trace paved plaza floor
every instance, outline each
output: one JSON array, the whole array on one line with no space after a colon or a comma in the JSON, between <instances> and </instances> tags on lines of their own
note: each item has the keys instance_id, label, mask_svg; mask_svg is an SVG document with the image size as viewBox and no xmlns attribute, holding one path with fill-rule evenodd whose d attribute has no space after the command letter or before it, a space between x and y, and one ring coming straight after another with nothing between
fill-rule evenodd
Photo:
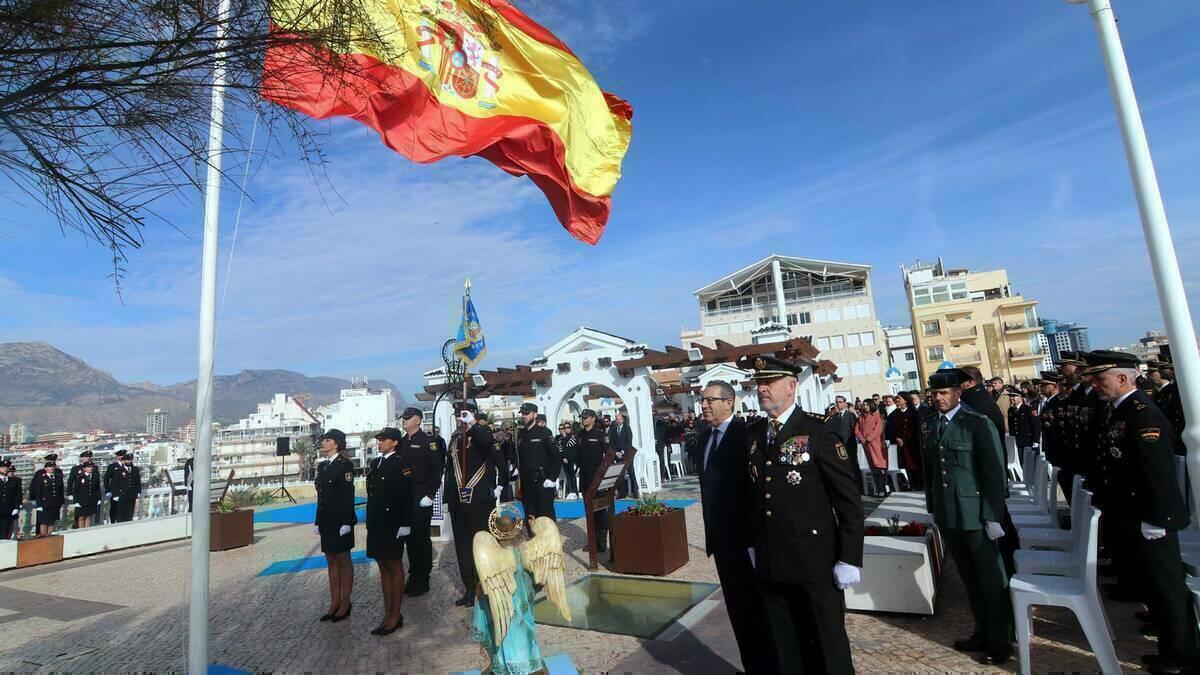
<instances>
[{"instance_id":1,"label":"paved plaza floor","mask_svg":"<svg viewBox=\"0 0 1200 675\"><path fill-rule=\"evenodd\" d=\"M324 569L261 575L271 564L320 554L309 525L259 523L254 546L212 554L210 660L215 664L252 672L339 672L446 673L480 667L479 649L469 639L470 612L452 604L461 594L453 546L436 543L432 593L404 602L405 628L383 639L369 634L381 618L378 573L373 563L356 564L352 617L339 624L317 622L329 602ZM177 542L0 573L0 672L157 672L185 670L189 551L188 542ZM538 627L544 655L569 654L581 673L733 673L740 663L723 606L718 602L713 610L669 642L546 626ZM964 594L950 560L946 561L935 617L852 613L847 621L857 672L995 672L952 650L949 644L970 632L971 621ZM1094 672L1098 667L1072 614L1059 610L1037 611L1033 660L1035 672ZM1125 671L1139 670L1139 655L1156 651L1154 641L1138 634L1134 604L1111 603L1106 607L1117 634L1116 646ZM686 508L691 561L670 578L716 582L712 561L705 557L700 504ZM567 580L586 574L583 519L559 523L568 541ZM672 484L666 496L698 499L694 480ZM362 524L355 533L360 547L366 539ZM1016 671L1015 659L1006 670Z\"/></svg>"}]
</instances>

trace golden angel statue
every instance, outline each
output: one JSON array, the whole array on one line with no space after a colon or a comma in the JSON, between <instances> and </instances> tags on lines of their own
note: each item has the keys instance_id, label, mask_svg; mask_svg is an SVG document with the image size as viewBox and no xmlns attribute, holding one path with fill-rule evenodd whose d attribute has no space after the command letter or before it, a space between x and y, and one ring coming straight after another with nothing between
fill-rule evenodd
<instances>
[{"instance_id":1,"label":"golden angel statue","mask_svg":"<svg viewBox=\"0 0 1200 675\"><path fill-rule=\"evenodd\" d=\"M534 583L543 585L550 601L567 620L571 618L566 598L562 538L554 520L544 517L531 517L530 526L534 536L526 540L520 514L512 503L497 504L489 517L488 530L476 533L473 540L473 556L480 582L473 616L472 639L478 642L487 662L481 672L499 675L526 675L545 671L545 665L536 640L536 626L533 614Z\"/></svg>"}]
</instances>

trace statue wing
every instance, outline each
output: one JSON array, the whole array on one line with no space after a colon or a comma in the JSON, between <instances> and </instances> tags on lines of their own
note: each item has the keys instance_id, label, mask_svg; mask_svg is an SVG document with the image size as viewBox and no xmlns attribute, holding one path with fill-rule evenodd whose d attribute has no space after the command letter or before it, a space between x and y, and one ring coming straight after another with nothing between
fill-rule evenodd
<instances>
[{"instance_id":1,"label":"statue wing","mask_svg":"<svg viewBox=\"0 0 1200 675\"><path fill-rule=\"evenodd\" d=\"M565 573L563 553L563 540L554 520L547 517L532 517L530 523L534 536L522 545L523 564L534 577L535 582L543 585L551 602L565 619L572 620L565 589Z\"/></svg>"},{"instance_id":2,"label":"statue wing","mask_svg":"<svg viewBox=\"0 0 1200 675\"><path fill-rule=\"evenodd\" d=\"M516 589L516 563L512 552L505 549L485 530L475 534L473 541L473 555L479 580L484 593L487 597L493 623L493 636L495 644L499 646L508 632L509 625L514 615L513 596Z\"/></svg>"}]
</instances>

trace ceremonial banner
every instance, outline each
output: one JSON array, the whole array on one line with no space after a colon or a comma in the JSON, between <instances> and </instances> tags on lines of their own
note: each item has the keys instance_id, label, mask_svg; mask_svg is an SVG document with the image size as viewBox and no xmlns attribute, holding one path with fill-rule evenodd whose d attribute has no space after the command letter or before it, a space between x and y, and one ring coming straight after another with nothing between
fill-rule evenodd
<instances>
[{"instance_id":1,"label":"ceremonial banner","mask_svg":"<svg viewBox=\"0 0 1200 675\"><path fill-rule=\"evenodd\" d=\"M429 163L451 155L484 157L512 175L527 175L545 193L562 225L575 237L595 245L609 218L611 198L631 136L632 107L620 98L601 91L589 72L565 44L506 0L363 0L361 11L335 16L330 12L339 5L311 0L272 0L270 12L275 37L266 51L261 96L316 118L351 117L377 131L386 145L416 162ZM347 25L364 39L336 45L300 39L307 35L338 34L329 27Z\"/></svg>"},{"instance_id":2,"label":"ceremonial banner","mask_svg":"<svg viewBox=\"0 0 1200 675\"><path fill-rule=\"evenodd\" d=\"M454 348L455 355L469 366L474 366L486 355L487 351L485 337L470 295L470 282L468 278L464 292L462 317Z\"/></svg>"}]
</instances>

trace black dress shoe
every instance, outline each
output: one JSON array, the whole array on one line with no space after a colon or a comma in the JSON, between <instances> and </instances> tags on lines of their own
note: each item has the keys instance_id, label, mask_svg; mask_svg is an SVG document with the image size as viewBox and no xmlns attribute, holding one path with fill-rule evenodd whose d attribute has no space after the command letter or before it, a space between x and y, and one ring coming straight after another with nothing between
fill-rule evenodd
<instances>
[{"instance_id":1,"label":"black dress shoe","mask_svg":"<svg viewBox=\"0 0 1200 675\"><path fill-rule=\"evenodd\" d=\"M335 615L331 613L327 613L327 614L322 615L319 620L321 622L325 622L331 620L334 616Z\"/></svg>"},{"instance_id":2,"label":"black dress shoe","mask_svg":"<svg viewBox=\"0 0 1200 675\"><path fill-rule=\"evenodd\" d=\"M472 597L467 598L463 604L464 607L471 608L475 606L475 600L474 596L470 596Z\"/></svg>"},{"instance_id":3,"label":"black dress shoe","mask_svg":"<svg viewBox=\"0 0 1200 675\"><path fill-rule=\"evenodd\" d=\"M1157 654L1148 654L1141 656L1140 661L1147 666L1153 666L1157 665L1163 661L1165 658Z\"/></svg>"},{"instance_id":4,"label":"black dress shoe","mask_svg":"<svg viewBox=\"0 0 1200 675\"><path fill-rule=\"evenodd\" d=\"M1138 630L1141 635L1149 637L1156 637L1157 633L1156 628L1151 624L1145 624L1140 626Z\"/></svg>"},{"instance_id":5,"label":"black dress shoe","mask_svg":"<svg viewBox=\"0 0 1200 675\"><path fill-rule=\"evenodd\" d=\"M406 586L406 590L405 595L408 597L417 597L426 593L430 590L429 586L426 582L422 584L415 584L410 586Z\"/></svg>"},{"instance_id":6,"label":"black dress shoe","mask_svg":"<svg viewBox=\"0 0 1200 675\"><path fill-rule=\"evenodd\" d=\"M456 600L455 605L460 606L473 606L474 602L474 594L468 590L463 596Z\"/></svg>"},{"instance_id":7,"label":"black dress shoe","mask_svg":"<svg viewBox=\"0 0 1200 675\"><path fill-rule=\"evenodd\" d=\"M380 627L371 633L378 636L385 636L393 633L403 627L403 615L400 615L399 619L396 625L391 628Z\"/></svg>"},{"instance_id":8,"label":"black dress shoe","mask_svg":"<svg viewBox=\"0 0 1200 675\"><path fill-rule=\"evenodd\" d=\"M957 651L963 652L984 651L988 645L987 641L982 637L977 635L973 635L968 638L955 641L952 646Z\"/></svg>"},{"instance_id":9,"label":"black dress shoe","mask_svg":"<svg viewBox=\"0 0 1200 675\"><path fill-rule=\"evenodd\" d=\"M1006 662L1012 657L1013 653L1012 646L1005 644L989 648L986 652L975 659L979 663L987 665L998 665Z\"/></svg>"},{"instance_id":10,"label":"black dress shoe","mask_svg":"<svg viewBox=\"0 0 1200 675\"><path fill-rule=\"evenodd\" d=\"M347 609L345 613L339 616L335 616L330 618L330 622L334 623L343 621L349 617L351 613L352 608L352 604L348 604Z\"/></svg>"}]
</instances>

